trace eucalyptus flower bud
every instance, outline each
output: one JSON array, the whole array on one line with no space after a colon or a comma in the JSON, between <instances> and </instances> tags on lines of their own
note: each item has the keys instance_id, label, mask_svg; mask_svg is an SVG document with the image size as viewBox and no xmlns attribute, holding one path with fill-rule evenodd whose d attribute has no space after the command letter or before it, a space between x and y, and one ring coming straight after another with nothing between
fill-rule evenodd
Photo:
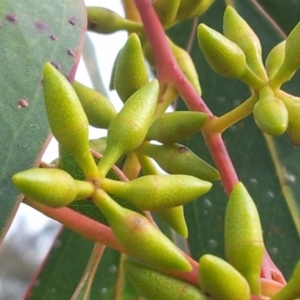
<instances>
[{"instance_id":1,"label":"eucalyptus flower bud","mask_svg":"<svg viewBox=\"0 0 300 300\"><path fill-rule=\"evenodd\" d=\"M131 203L142 210L159 210L174 207L185 204L199 197L209 191L212 185L210 182L204 181L194 177L186 175L147 175L128 182L122 182L104 178L101 183L101 188L108 193L124 199Z\"/></svg>"},{"instance_id":2,"label":"eucalyptus flower bud","mask_svg":"<svg viewBox=\"0 0 300 300\"><path fill-rule=\"evenodd\" d=\"M23 193L28 197L40 203L56 208L65 206L77 199L84 199L92 195L94 188L90 182L81 181L73 179L67 172L59 169L48 169L36 168L20 172L15 174L12 179L14 183L22 193Z\"/></svg>"},{"instance_id":3,"label":"eucalyptus flower bud","mask_svg":"<svg viewBox=\"0 0 300 300\"><path fill-rule=\"evenodd\" d=\"M87 7L88 30L94 31L98 33L107 34L113 33L120 30L125 30L133 32L133 31L138 32L143 29L143 25L140 23L128 20L122 17L113 11L102 7Z\"/></svg>"},{"instance_id":4,"label":"eucalyptus flower bud","mask_svg":"<svg viewBox=\"0 0 300 300\"><path fill-rule=\"evenodd\" d=\"M103 95L95 90L91 89L76 81L73 85L74 88L86 114L90 125L99 128L108 128L111 122L116 116L117 112L112 104L109 99L108 99Z\"/></svg>"},{"instance_id":5,"label":"eucalyptus flower bud","mask_svg":"<svg viewBox=\"0 0 300 300\"><path fill-rule=\"evenodd\" d=\"M136 212L129 210L121 206L110 198L103 190L97 190L93 195L93 201L100 209L107 219L116 239L126 250L128 254L156 268L164 270L191 271L191 266L183 254L164 234L149 222L147 218Z\"/></svg>"},{"instance_id":6,"label":"eucalyptus flower bud","mask_svg":"<svg viewBox=\"0 0 300 300\"><path fill-rule=\"evenodd\" d=\"M164 300L168 299L189 300L205 300L207 299L196 286L190 284L184 281L177 279L153 269L132 261L128 260L124 260L123 264L126 276L131 282L138 292L149 300Z\"/></svg>"},{"instance_id":7,"label":"eucalyptus flower bud","mask_svg":"<svg viewBox=\"0 0 300 300\"><path fill-rule=\"evenodd\" d=\"M225 252L227 261L245 277L249 284L252 294L260 296L260 274L264 251L264 245L260 220L256 207L252 199L247 190L241 182L238 182L234 187L230 195L226 210L225 219Z\"/></svg>"},{"instance_id":8,"label":"eucalyptus flower bud","mask_svg":"<svg viewBox=\"0 0 300 300\"><path fill-rule=\"evenodd\" d=\"M126 102L129 97L140 88L148 82L148 71L145 63L141 45L139 38L134 32L128 38L125 45L121 51L118 57L114 78L114 86L119 96L123 102Z\"/></svg>"}]
</instances>

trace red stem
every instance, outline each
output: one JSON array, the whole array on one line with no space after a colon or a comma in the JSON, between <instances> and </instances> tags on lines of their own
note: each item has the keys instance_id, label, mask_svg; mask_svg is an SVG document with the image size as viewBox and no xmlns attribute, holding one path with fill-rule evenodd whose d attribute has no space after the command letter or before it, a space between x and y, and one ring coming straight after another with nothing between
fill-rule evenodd
<instances>
[{"instance_id":1,"label":"red stem","mask_svg":"<svg viewBox=\"0 0 300 300\"><path fill-rule=\"evenodd\" d=\"M195 111L200 111L208 114L212 120L214 116L203 100L197 93L185 76L179 67L172 53L162 26L158 18L150 0L135 0L136 6L139 12L144 25L144 29L152 49L156 63L157 69L157 77L163 89L168 85L174 85L190 110ZM230 195L232 188L239 180L227 150L220 134L212 134L204 128L202 132L215 164L219 171L220 175L226 194ZM279 281L284 280L281 273L272 261L266 251L262 268L262 276L275 279L276 275L280 278Z\"/></svg>"}]
</instances>

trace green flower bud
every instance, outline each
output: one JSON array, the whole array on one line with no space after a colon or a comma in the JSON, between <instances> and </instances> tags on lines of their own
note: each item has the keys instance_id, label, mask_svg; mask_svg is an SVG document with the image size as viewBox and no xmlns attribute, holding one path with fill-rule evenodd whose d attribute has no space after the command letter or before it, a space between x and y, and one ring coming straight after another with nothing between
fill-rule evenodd
<instances>
[{"instance_id":1,"label":"green flower bud","mask_svg":"<svg viewBox=\"0 0 300 300\"><path fill-rule=\"evenodd\" d=\"M138 148L144 140L147 132L153 119L156 107L159 90L159 85L157 80L153 80L141 88L132 95L125 104L121 111L118 113L117 117L113 120L108 129L107 142L107 146L104 154L98 166L101 176L105 176L109 170L121 156L130 152Z\"/></svg>"},{"instance_id":2,"label":"green flower bud","mask_svg":"<svg viewBox=\"0 0 300 300\"><path fill-rule=\"evenodd\" d=\"M186 282L161 273L156 270L132 261L124 260L123 264L125 272L126 277L128 277L131 282L138 292L149 300L164 300L168 299L185 300L206 300L207 298L202 294L198 288L191 284Z\"/></svg>"},{"instance_id":3,"label":"green flower bud","mask_svg":"<svg viewBox=\"0 0 300 300\"><path fill-rule=\"evenodd\" d=\"M245 277L249 284L252 294L260 296L260 272L263 259L264 247L260 219L255 205L247 190L241 182L238 182L234 187L230 195L226 210L225 219L225 252L227 261Z\"/></svg>"},{"instance_id":4,"label":"green flower bud","mask_svg":"<svg viewBox=\"0 0 300 300\"><path fill-rule=\"evenodd\" d=\"M184 238L188 238L188 230L184 214L184 210L183 205L167 209L155 211L163 221L164 221L171 227L181 236Z\"/></svg>"},{"instance_id":5,"label":"green flower bud","mask_svg":"<svg viewBox=\"0 0 300 300\"><path fill-rule=\"evenodd\" d=\"M185 50L177 46L170 41L169 40L170 47L178 65L189 81L195 89L200 96L201 94L201 89L199 81L198 73L197 72L194 64L188 52Z\"/></svg>"},{"instance_id":6,"label":"green flower bud","mask_svg":"<svg viewBox=\"0 0 300 300\"><path fill-rule=\"evenodd\" d=\"M174 207L185 204L201 196L210 190L212 185L210 182L204 181L194 177L186 175L147 175L128 182L122 182L104 178L101 184L101 188L103 189L108 193L126 200L142 210L159 210Z\"/></svg>"},{"instance_id":7,"label":"green flower bud","mask_svg":"<svg viewBox=\"0 0 300 300\"><path fill-rule=\"evenodd\" d=\"M93 199L95 203L106 217L117 240L127 251L132 256L156 268L169 270L186 271L191 271L192 268L188 261L180 250L160 231L148 221L149 220L140 214L124 208L111 199L103 190L97 190L94 194Z\"/></svg>"},{"instance_id":8,"label":"green flower bud","mask_svg":"<svg viewBox=\"0 0 300 300\"><path fill-rule=\"evenodd\" d=\"M228 263L222 259L210 254L205 254L200 258L199 263L199 284L201 289L209 299L220 300L250 300L251 298L249 286L247 282L243 276L233 267Z\"/></svg>"},{"instance_id":9,"label":"green flower bud","mask_svg":"<svg viewBox=\"0 0 300 300\"><path fill-rule=\"evenodd\" d=\"M289 117L287 133L288 133L290 139L295 146L300 146L300 98L298 97L293 96L280 90L277 90L275 94L284 104L287 108Z\"/></svg>"},{"instance_id":10,"label":"green flower bud","mask_svg":"<svg viewBox=\"0 0 300 300\"><path fill-rule=\"evenodd\" d=\"M284 60L280 67L276 73L271 79L269 85L276 91L283 83L288 81L292 78L296 71L300 66L300 37L299 39L300 33L300 21L290 33L287 38L285 44L285 53Z\"/></svg>"},{"instance_id":11,"label":"green flower bud","mask_svg":"<svg viewBox=\"0 0 300 300\"><path fill-rule=\"evenodd\" d=\"M133 32L139 32L143 29L143 25L140 23L128 20L122 17L113 11L102 7L87 7L88 30L93 31L99 33L108 34L113 33L119 30L125 30Z\"/></svg>"},{"instance_id":12,"label":"green flower bud","mask_svg":"<svg viewBox=\"0 0 300 300\"><path fill-rule=\"evenodd\" d=\"M259 100L255 105L253 111L253 115L256 123L259 128L265 133L274 136L281 135L287 130L289 117L287 109L283 102L278 98L271 96L269 96Z\"/></svg>"},{"instance_id":13,"label":"green flower bud","mask_svg":"<svg viewBox=\"0 0 300 300\"><path fill-rule=\"evenodd\" d=\"M114 107L110 101L103 95L93 89L89 88L78 82L74 82L73 86L81 103L89 121L89 125L99 128L108 128L111 122L116 116L116 111Z\"/></svg>"},{"instance_id":14,"label":"green flower bud","mask_svg":"<svg viewBox=\"0 0 300 300\"><path fill-rule=\"evenodd\" d=\"M285 54L285 45L286 41L282 41L273 48L269 53L266 60L266 69L268 73L270 78L274 77L274 76L282 64L284 60Z\"/></svg>"},{"instance_id":15,"label":"green flower bud","mask_svg":"<svg viewBox=\"0 0 300 300\"><path fill-rule=\"evenodd\" d=\"M245 72L247 67L246 58L244 53L240 47L218 32L214 30L203 24L200 24L198 27L197 33L199 45L206 59L213 70L221 75L225 77L240 78Z\"/></svg>"},{"instance_id":16,"label":"green flower bud","mask_svg":"<svg viewBox=\"0 0 300 300\"><path fill-rule=\"evenodd\" d=\"M208 115L203 113L198 112L182 111L175 111L177 112L166 113L162 116L154 121L150 127L148 131L146 136L146 140L156 140L162 143L167 144L172 144L185 139L199 132L208 119Z\"/></svg>"},{"instance_id":17,"label":"green flower bud","mask_svg":"<svg viewBox=\"0 0 300 300\"><path fill-rule=\"evenodd\" d=\"M201 16L202 15L207 11L212 4L213 4L214 0L196 0L192 1L188 0L180 0L180 5L177 13L176 20L177 21Z\"/></svg>"},{"instance_id":18,"label":"green flower bud","mask_svg":"<svg viewBox=\"0 0 300 300\"><path fill-rule=\"evenodd\" d=\"M154 159L165 172L172 174L181 174L190 175L204 180L213 181L220 179L219 172L214 168L199 157L189 149L185 146L178 144L168 145L159 145L147 143L144 143L139 149L142 153Z\"/></svg>"},{"instance_id":19,"label":"green flower bud","mask_svg":"<svg viewBox=\"0 0 300 300\"><path fill-rule=\"evenodd\" d=\"M271 300L292 300L299 299L300 297L300 286L299 282L300 278L300 261L299 261L296 266L290 279L288 282L281 291L271 298Z\"/></svg>"},{"instance_id":20,"label":"green flower bud","mask_svg":"<svg viewBox=\"0 0 300 300\"><path fill-rule=\"evenodd\" d=\"M127 41L125 45L121 51L118 57L114 78L114 86L119 96L123 102L126 102L129 97L140 88L148 82L148 73L144 58L140 41L138 36L134 33L129 36Z\"/></svg>"},{"instance_id":21,"label":"green flower bud","mask_svg":"<svg viewBox=\"0 0 300 300\"><path fill-rule=\"evenodd\" d=\"M86 177L91 179L98 177L98 169L90 152L88 138L88 120L76 93L72 86L64 76L54 67L49 63L45 63L44 68L43 80L45 104L49 122L52 132L54 136L62 147L72 155L83 171Z\"/></svg>"},{"instance_id":22,"label":"green flower bud","mask_svg":"<svg viewBox=\"0 0 300 300\"><path fill-rule=\"evenodd\" d=\"M290 65L290 68L296 70L300 67L300 22L297 23L297 24L290 33L286 39L285 52L285 63Z\"/></svg>"},{"instance_id":23,"label":"green flower bud","mask_svg":"<svg viewBox=\"0 0 300 300\"><path fill-rule=\"evenodd\" d=\"M260 42L257 36L250 26L247 23L237 12L233 7L227 5L224 15L223 23L223 27L224 35L233 42L237 44L241 48L244 53L246 57L247 63L254 72L263 79L267 81L267 77L262 61L262 51Z\"/></svg>"},{"instance_id":24,"label":"green flower bud","mask_svg":"<svg viewBox=\"0 0 300 300\"><path fill-rule=\"evenodd\" d=\"M153 6L162 24L165 28L170 26L173 25L180 4L180 0L154 0L153 2Z\"/></svg>"},{"instance_id":25,"label":"green flower bud","mask_svg":"<svg viewBox=\"0 0 300 300\"><path fill-rule=\"evenodd\" d=\"M56 208L65 206L77 199L83 199L91 196L94 191L93 185L89 182L75 180L65 171L58 169L41 169L37 168L35 169L31 169L15 174L12 179L14 183L20 191L30 198L45 205Z\"/></svg>"}]
</instances>

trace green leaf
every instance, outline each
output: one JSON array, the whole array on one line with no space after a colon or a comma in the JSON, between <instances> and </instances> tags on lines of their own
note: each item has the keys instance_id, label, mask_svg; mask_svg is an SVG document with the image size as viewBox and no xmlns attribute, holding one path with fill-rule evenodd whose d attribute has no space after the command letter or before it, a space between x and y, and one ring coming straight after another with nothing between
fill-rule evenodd
<instances>
[{"instance_id":1,"label":"green leaf","mask_svg":"<svg viewBox=\"0 0 300 300\"><path fill-rule=\"evenodd\" d=\"M222 135L241 181L245 184L257 205L263 226L265 243L270 254L281 271L288 279L300 255L300 201L299 197L300 187L298 182L300 177L299 158L299 149L294 148L286 135L279 138L265 138L255 124L252 115L233 126ZM224 215L227 199L221 183L216 183L210 193L198 200L186 206L186 217L190 233L188 242L193 258L198 259L203 253L210 253L224 257ZM223 78L214 73L208 65L198 47L196 39L194 40L191 54L199 72L204 99L215 115L219 116L230 110L247 98L250 94L248 88L236 80ZM264 59L273 46L283 39L280 30L264 15L270 11L275 21L281 22L279 16L284 15L285 20L295 15L295 11L300 9L300 3L291 1L285 2L285 14L282 13L280 1L259 1L265 6L266 12L259 11L254 1L246 1L240 0L232 2L242 17L244 17L260 38L262 43ZM217 1L200 21L221 32L222 28L222 21L225 4L221 1ZM188 140L184 143L196 153L200 153L204 159L211 162L211 157L200 134ZM169 33L173 40L183 46L187 44L187 31L190 31L192 23L187 21L185 24L180 24ZM299 80L298 76L284 86L288 91L300 96ZM287 33L290 29L290 22L280 24ZM178 106L179 110L186 108L182 102ZM282 175L280 181L278 174Z\"/></svg>"},{"instance_id":2,"label":"green leaf","mask_svg":"<svg viewBox=\"0 0 300 300\"><path fill-rule=\"evenodd\" d=\"M84 6L81 0L49 1L44 0L38 1L28 0L25 5L22 1L14 0L3 0L0 5L0 67L1 71L0 84L0 108L1 114L0 139L1 143L0 154L1 158L0 185L0 234L3 238L20 199L17 199L18 191L13 185L11 179L12 175L17 172L39 164L40 154L44 146L49 130L44 107L42 92L42 66L47 61L51 62L72 81L77 66L81 51L86 23Z\"/></svg>"},{"instance_id":3,"label":"green leaf","mask_svg":"<svg viewBox=\"0 0 300 300\"><path fill-rule=\"evenodd\" d=\"M83 275L93 248L94 244L73 232L68 229L63 229L57 238L46 260L42 269L33 282L31 287L27 294L26 300L44 300L71 299ZM123 271L121 265L121 254L108 248L104 252L94 279L89 300L110 300L114 299L119 300L130 300L138 296L129 282L123 276Z\"/></svg>"}]
</instances>

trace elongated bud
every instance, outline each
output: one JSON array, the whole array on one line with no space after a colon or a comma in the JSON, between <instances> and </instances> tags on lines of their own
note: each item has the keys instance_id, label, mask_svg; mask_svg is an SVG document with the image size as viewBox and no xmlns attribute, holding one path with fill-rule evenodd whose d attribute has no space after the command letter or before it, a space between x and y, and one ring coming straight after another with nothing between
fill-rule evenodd
<instances>
[{"instance_id":1,"label":"elongated bud","mask_svg":"<svg viewBox=\"0 0 300 300\"><path fill-rule=\"evenodd\" d=\"M247 282L243 276L233 267L228 263L222 259L215 256L209 254L205 254L200 258L199 263L199 282L201 289L209 299L220 300L250 300L251 298L249 286Z\"/></svg>"},{"instance_id":2,"label":"elongated bud","mask_svg":"<svg viewBox=\"0 0 300 300\"><path fill-rule=\"evenodd\" d=\"M176 21L180 21L180 20L192 18L197 17L202 15L207 11L214 1L215 0L197 0L193 1L187 0L181 0L180 3L176 18Z\"/></svg>"},{"instance_id":3,"label":"elongated bud","mask_svg":"<svg viewBox=\"0 0 300 300\"><path fill-rule=\"evenodd\" d=\"M181 174L190 175L204 180L213 181L220 179L219 172L214 168L195 154L191 150L184 146L179 144L168 145L159 145L147 143L144 143L139 149L142 153L153 158L159 165L163 170L171 174Z\"/></svg>"},{"instance_id":4,"label":"elongated bud","mask_svg":"<svg viewBox=\"0 0 300 300\"><path fill-rule=\"evenodd\" d=\"M247 63L254 72L263 79L267 80L266 73L262 61L262 51L260 42L257 36L250 26L247 23L237 12L233 7L227 5L224 15L223 23L223 27L224 35L239 46L245 54Z\"/></svg>"},{"instance_id":5,"label":"elongated bud","mask_svg":"<svg viewBox=\"0 0 300 300\"><path fill-rule=\"evenodd\" d=\"M159 90L159 85L157 80L153 80L134 93L128 100L117 116L109 126L107 138L107 146L103 157L98 166L101 176L105 176L109 170L120 157L138 148L145 138L147 132L153 119L156 107Z\"/></svg>"},{"instance_id":6,"label":"elongated bud","mask_svg":"<svg viewBox=\"0 0 300 300\"><path fill-rule=\"evenodd\" d=\"M178 65L187 78L200 96L202 92L201 87L199 81L198 73L197 72L194 64L191 58L191 57L187 51L179 47L170 41L169 40L170 47Z\"/></svg>"},{"instance_id":7,"label":"elongated bud","mask_svg":"<svg viewBox=\"0 0 300 300\"><path fill-rule=\"evenodd\" d=\"M286 285L285 285L281 291L271 298L271 300L290 300L299 299L300 297L300 283L299 285L300 277L300 261L299 261L296 266L290 279Z\"/></svg>"},{"instance_id":8,"label":"elongated bud","mask_svg":"<svg viewBox=\"0 0 300 300\"><path fill-rule=\"evenodd\" d=\"M43 82L45 103L49 123L53 134L61 146L71 154L72 154L76 161L83 171L87 178L96 178L98 175L98 169L90 152L88 140L88 120L76 93L72 86L64 76L54 67L50 63L46 63L44 66Z\"/></svg>"},{"instance_id":9,"label":"elongated bud","mask_svg":"<svg viewBox=\"0 0 300 300\"><path fill-rule=\"evenodd\" d=\"M288 123L288 127L287 132L292 143L296 146L300 146L300 98L298 97L293 96L280 90L277 90L275 94L284 104L286 107L288 111L289 118Z\"/></svg>"},{"instance_id":10,"label":"elongated bud","mask_svg":"<svg viewBox=\"0 0 300 300\"><path fill-rule=\"evenodd\" d=\"M138 292L149 300L164 300L168 299L189 300L203 300L207 299L200 291L197 287L186 282L161 273L158 271L127 259L123 263L124 269L126 275L129 279Z\"/></svg>"},{"instance_id":11,"label":"elongated bud","mask_svg":"<svg viewBox=\"0 0 300 300\"><path fill-rule=\"evenodd\" d=\"M180 250L160 231L149 222L147 218L137 213L122 207L114 201L102 190L97 190L93 197L94 202L100 209L107 219L110 225L115 237L120 244L124 246L128 253L132 256L154 267L161 269L184 271L191 271L191 266Z\"/></svg>"},{"instance_id":12,"label":"elongated bud","mask_svg":"<svg viewBox=\"0 0 300 300\"><path fill-rule=\"evenodd\" d=\"M120 30L125 30L133 32L140 32L144 26L140 23L128 20L122 17L113 11L102 7L87 7L88 26L88 30L93 31L98 33L107 34L113 33Z\"/></svg>"},{"instance_id":13,"label":"elongated bud","mask_svg":"<svg viewBox=\"0 0 300 300\"><path fill-rule=\"evenodd\" d=\"M245 73L247 65L246 58L244 53L240 47L218 32L207 26L203 24L199 24L197 32L199 45L206 59L213 70L221 75L225 77L239 78Z\"/></svg>"},{"instance_id":14,"label":"elongated bud","mask_svg":"<svg viewBox=\"0 0 300 300\"><path fill-rule=\"evenodd\" d=\"M105 178L101 183L101 188L105 190L108 193L124 199L130 202L137 207L143 210L159 210L174 207L185 204L199 197L209 191L212 185L210 182L204 181L194 177L186 175L147 175L128 182L123 182L111 180Z\"/></svg>"},{"instance_id":15,"label":"elongated bud","mask_svg":"<svg viewBox=\"0 0 300 300\"><path fill-rule=\"evenodd\" d=\"M285 45L286 41L282 41L273 48L269 53L266 60L266 69L268 73L270 78L274 77L274 76L282 64L284 60L285 54Z\"/></svg>"},{"instance_id":16,"label":"elongated bud","mask_svg":"<svg viewBox=\"0 0 300 300\"><path fill-rule=\"evenodd\" d=\"M249 284L252 294L259 296L260 294L260 273L264 250L264 246L260 219L255 205L247 190L241 182L238 182L234 187L230 195L226 210L225 219L225 252L227 261L241 273L245 277Z\"/></svg>"},{"instance_id":17,"label":"elongated bud","mask_svg":"<svg viewBox=\"0 0 300 300\"><path fill-rule=\"evenodd\" d=\"M140 41L137 35L134 33L129 36L127 41L125 45L121 51L118 57L114 78L114 86L119 96L123 102L126 102L129 97L140 88L148 82L148 73L144 58Z\"/></svg>"},{"instance_id":18,"label":"elongated bud","mask_svg":"<svg viewBox=\"0 0 300 300\"><path fill-rule=\"evenodd\" d=\"M188 230L184 214L184 210L183 206L179 206L167 209L159 210L156 211L160 218L170 226L180 235L185 238L187 238L188 234ZM143 174L146 175L162 175L162 173L153 162L150 158L146 156L139 153L137 154L140 163L142 167Z\"/></svg>"},{"instance_id":19,"label":"elongated bud","mask_svg":"<svg viewBox=\"0 0 300 300\"><path fill-rule=\"evenodd\" d=\"M188 228L185 219L184 212L184 208L181 204L181 206L179 206L167 209L155 211L164 222L165 222L174 230L181 236L184 238L188 238Z\"/></svg>"},{"instance_id":20,"label":"elongated bud","mask_svg":"<svg viewBox=\"0 0 300 300\"><path fill-rule=\"evenodd\" d=\"M73 86L77 94L85 112L87 116L90 125L99 128L108 128L111 122L116 116L116 111L114 107L110 101L103 95L95 90L89 88L78 82L74 82Z\"/></svg>"},{"instance_id":21,"label":"elongated bud","mask_svg":"<svg viewBox=\"0 0 300 300\"><path fill-rule=\"evenodd\" d=\"M41 169L37 168L35 169L31 169L15 174L12 179L14 183L22 193L23 193L28 197L43 204L56 208L66 206L74 200L87 198L93 193L94 189L93 185L88 182L75 180L65 171L58 169Z\"/></svg>"},{"instance_id":22,"label":"elongated bud","mask_svg":"<svg viewBox=\"0 0 300 300\"><path fill-rule=\"evenodd\" d=\"M287 129L288 125L288 120L289 118L287 109L283 102L279 99L273 96L269 96L259 100L255 105L253 110L253 114L255 121L257 125L263 132L272 136L282 135Z\"/></svg>"},{"instance_id":23,"label":"elongated bud","mask_svg":"<svg viewBox=\"0 0 300 300\"><path fill-rule=\"evenodd\" d=\"M208 118L207 114L202 113L198 112L182 111L175 111L177 112L166 113L161 117L155 120L149 129L146 136L146 140L156 140L162 143L167 144L173 144L177 142L185 139L195 134L200 131L202 127L206 122Z\"/></svg>"},{"instance_id":24,"label":"elongated bud","mask_svg":"<svg viewBox=\"0 0 300 300\"><path fill-rule=\"evenodd\" d=\"M300 37L299 39L300 33L300 21L290 33L287 38L285 44L285 53L284 60L280 67L274 76L271 78L270 85L274 90L278 89L283 83L288 81L292 78L296 71L300 66Z\"/></svg>"},{"instance_id":25,"label":"elongated bud","mask_svg":"<svg viewBox=\"0 0 300 300\"><path fill-rule=\"evenodd\" d=\"M153 6L162 24L165 28L170 26L174 23L178 9L180 4L180 0L154 0L153 2Z\"/></svg>"}]
</instances>

